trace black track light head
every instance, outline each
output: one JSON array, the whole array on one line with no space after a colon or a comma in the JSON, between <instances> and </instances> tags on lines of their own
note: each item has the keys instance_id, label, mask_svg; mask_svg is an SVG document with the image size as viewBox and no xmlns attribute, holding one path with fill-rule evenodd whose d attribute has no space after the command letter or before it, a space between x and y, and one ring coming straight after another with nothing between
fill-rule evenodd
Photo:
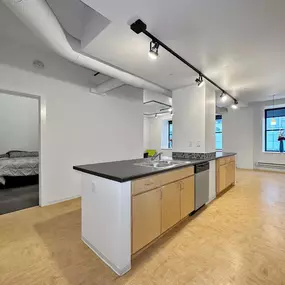
<instances>
[{"instance_id":1,"label":"black track light head","mask_svg":"<svg viewBox=\"0 0 285 285\"><path fill-rule=\"evenodd\" d=\"M157 59L159 54L158 53L159 44L156 42L152 41L151 40L150 45L149 53L148 53L150 58L155 60L156 59Z\"/></svg>"},{"instance_id":2,"label":"black track light head","mask_svg":"<svg viewBox=\"0 0 285 285\"><path fill-rule=\"evenodd\" d=\"M204 84L204 82L203 77L200 73L198 78L196 78L195 82L197 83L198 87L202 87Z\"/></svg>"},{"instance_id":3,"label":"black track light head","mask_svg":"<svg viewBox=\"0 0 285 285\"><path fill-rule=\"evenodd\" d=\"M227 99L227 95L223 90L220 96L222 102L225 102Z\"/></svg>"},{"instance_id":4,"label":"black track light head","mask_svg":"<svg viewBox=\"0 0 285 285\"><path fill-rule=\"evenodd\" d=\"M234 102L231 107L234 109L237 109L238 107L238 101L236 100L234 100Z\"/></svg>"}]
</instances>

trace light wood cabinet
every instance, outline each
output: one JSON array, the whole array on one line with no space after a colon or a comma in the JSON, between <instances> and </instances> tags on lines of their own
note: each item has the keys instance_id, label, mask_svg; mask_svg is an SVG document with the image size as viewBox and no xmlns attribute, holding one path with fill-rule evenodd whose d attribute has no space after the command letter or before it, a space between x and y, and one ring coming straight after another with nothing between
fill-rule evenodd
<instances>
[{"instance_id":1,"label":"light wood cabinet","mask_svg":"<svg viewBox=\"0 0 285 285\"><path fill-rule=\"evenodd\" d=\"M160 188L132 197L132 253L136 252L145 246L161 234L161 190Z\"/></svg>"},{"instance_id":2,"label":"light wood cabinet","mask_svg":"<svg viewBox=\"0 0 285 285\"><path fill-rule=\"evenodd\" d=\"M175 182L162 187L162 232L163 232L170 228L174 225L180 221L181 217L180 195L181 189L181 182L179 181L180 182Z\"/></svg>"},{"instance_id":3,"label":"light wood cabinet","mask_svg":"<svg viewBox=\"0 0 285 285\"><path fill-rule=\"evenodd\" d=\"M235 183L235 171L236 165L235 160L235 156L231 156L231 157L222 158L217 160L216 165L216 188L217 194L221 192L227 188L231 185Z\"/></svg>"},{"instance_id":4,"label":"light wood cabinet","mask_svg":"<svg viewBox=\"0 0 285 285\"><path fill-rule=\"evenodd\" d=\"M181 207L181 220L194 210L194 202L195 204L194 197L194 176L192 176L187 178L186 178L181 181L181 197L180 195L181 203L180 201Z\"/></svg>"},{"instance_id":5,"label":"light wood cabinet","mask_svg":"<svg viewBox=\"0 0 285 285\"><path fill-rule=\"evenodd\" d=\"M136 195L153 189L157 188L161 186L161 175L154 175L148 177L135 180L132 183L132 195Z\"/></svg>"},{"instance_id":6,"label":"light wood cabinet","mask_svg":"<svg viewBox=\"0 0 285 285\"><path fill-rule=\"evenodd\" d=\"M136 253L145 247L163 233L172 227L194 210L194 167L187 167L167 172L161 174L139 179L132 182L132 254Z\"/></svg>"},{"instance_id":7,"label":"light wood cabinet","mask_svg":"<svg viewBox=\"0 0 285 285\"><path fill-rule=\"evenodd\" d=\"M220 192L224 190L227 186L227 172L228 172L227 170L228 168L226 164L225 164L219 167L219 185L218 192Z\"/></svg>"}]
</instances>

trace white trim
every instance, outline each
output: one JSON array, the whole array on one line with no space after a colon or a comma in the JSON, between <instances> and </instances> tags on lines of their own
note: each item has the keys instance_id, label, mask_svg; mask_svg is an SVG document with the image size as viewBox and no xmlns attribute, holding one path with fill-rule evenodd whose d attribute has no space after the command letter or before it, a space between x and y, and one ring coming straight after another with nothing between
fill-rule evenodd
<instances>
[{"instance_id":1,"label":"white trim","mask_svg":"<svg viewBox=\"0 0 285 285\"><path fill-rule=\"evenodd\" d=\"M109 260L108 259L108 258L93 246L86 238L82 236L82 240L97 256L107 265L117 274L120 276L124 275L125 274L129 271L131 270L131 265L127 265L125 268L121 269L119 268Z\"/></svg>"},{"instance_id":2,"label":"white trim","mask_svg":"<svg viewBox=\"0 0 285 285\"><path fill-rule=\"evenodd\" d=\"M68 201L79 198L82 196L80 195L75 195L77 196L73 196L63 199L55 200L53 201L49 201L48 203L44 203L40 206L43 207L48 206L59 203Z\"/></svg>"}]
</instances>

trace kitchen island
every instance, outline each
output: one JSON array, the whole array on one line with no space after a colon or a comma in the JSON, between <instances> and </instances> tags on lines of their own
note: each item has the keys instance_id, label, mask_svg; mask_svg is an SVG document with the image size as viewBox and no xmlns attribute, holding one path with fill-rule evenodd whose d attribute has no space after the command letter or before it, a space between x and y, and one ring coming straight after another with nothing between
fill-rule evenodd
<instances>
[{"instance_id":1,"label":"kitchen island","mask_svg":"<svg viewBox=\"0 0 285 285\"><path fill-rule=\"evenodd\" d=\"M167 159L161 162L152 162L148 159L141 159L75 166L74 169L82 172L82 240L109 266L119 275L123 275L131 269L131 261L132 255L138 253L194 211L194 190L195 186L194 171L194 166L210 160L219 161L233 158L235 153L218 153L214 158L206 160L186 160ZM229 186L235 182L228 179Z\"/></svg>"}]
</instances>

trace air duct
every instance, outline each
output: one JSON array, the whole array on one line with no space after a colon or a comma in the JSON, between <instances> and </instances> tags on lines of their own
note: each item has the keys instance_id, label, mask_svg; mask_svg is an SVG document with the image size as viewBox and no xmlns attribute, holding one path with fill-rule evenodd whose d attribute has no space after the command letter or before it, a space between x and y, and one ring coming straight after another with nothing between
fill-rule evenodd
<instances>
[{"instance_id":1,"label":"air duct","mask_svg":"<svg viewBox=\"0 0 285 285\"><path fill-rule=\"evenodd\" d=\"M55 52L61 56L74 63L89 69L97 71L109 76L120 80L125 83L141 88L151 90L169 95L172 93L170 91L136 76L103 63L97 60L82 54L72 49L66 38L65 33L57 19L47 3L43 0L26 0L22 1L8 0L3 0L3 3L27 26L38 36Z\"/></svg>"},{"instance_id":2,"label":"air duct","mask_svg":"<svg viewBox=\"0 0 285 285\"><path fill-rule=\"evenodd\" d=\"M104 94L109 91L113 90L125 84L121 81L117 79L112 78L112 79L107 80L107 81L102 83L98 85L94 88L92 88L92 93L103 94Z\"/></svg>"}]
</instances>

